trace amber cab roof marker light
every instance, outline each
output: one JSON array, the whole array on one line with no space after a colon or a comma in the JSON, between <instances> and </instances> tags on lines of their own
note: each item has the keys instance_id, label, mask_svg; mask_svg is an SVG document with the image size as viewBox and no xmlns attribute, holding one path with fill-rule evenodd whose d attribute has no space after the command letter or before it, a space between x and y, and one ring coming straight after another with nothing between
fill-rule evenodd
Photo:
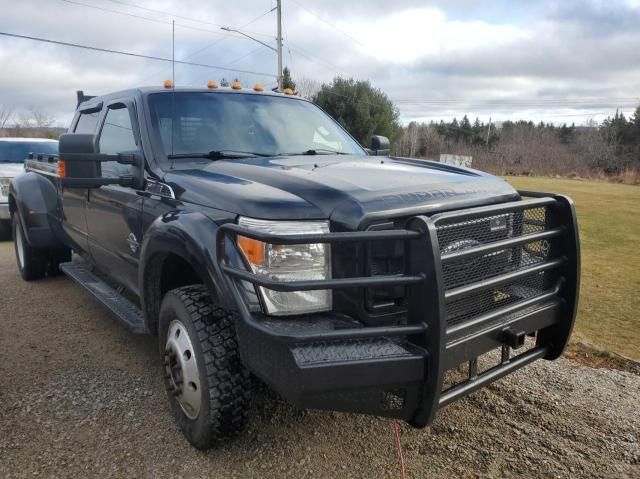
<instances>
[{"instance_id":1,"label":"amber cab roof marker light","mask_svg":"<svg viewBox=\"0 0 640 479\"><path fill-rule=\"evenodd\" d=\"M235 90L239 90L242 89L242 86L240 82L236 80L234 80L231 85L231 88Z\"/></svg>"},{"instance_id":2,"label":"amber cab roof marker light","mask_svg":"<svg viewBox=\"0 0 640 479\"><path fill-rule=\"evenodd\" d=\"M282 90L282 94L283 93L286 95L293 95L294 93L294 91L290 88L286 88Z\"/></svg>"},{"instance_id":3,"label":"amber cab roof marker light","mask_svg":"<svg viewBox=\"0 0 640 479\"><path fill-rule=\"evenodd\" d=\"M209 80L207 84L207 88L210 89L217 89L218 87L218 83L214 80Z\"/></svg>"},{"instance_id":4,"label":"amber cab roof marker light","mask_svg":"<svg viewBox=\"0 0 640 479\"><path fill-rule=\"evenodd\" d=\"M265 90L264 89L263 87L260 83L256 83L253 88L253 90L257 92L261 92Z\"/></svg>"},{"instance_id":5,"label":"amber cab roof marker light","mask_svg":"<svg viewBox=\"0 0 640 479\"><path fill-rule=\"evenodd\" d=\"M163 85L165 89L170 89L174 88L174 84L172 80L164 80L164 84Z\"/></svg>"}]
</instances>

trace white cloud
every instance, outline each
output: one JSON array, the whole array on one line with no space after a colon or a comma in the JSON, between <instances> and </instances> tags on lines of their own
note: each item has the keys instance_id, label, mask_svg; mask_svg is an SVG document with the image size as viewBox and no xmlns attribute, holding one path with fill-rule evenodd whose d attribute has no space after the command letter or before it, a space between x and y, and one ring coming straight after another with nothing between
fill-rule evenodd
<instances>
[{"instance_id":1,"label":"white cloud","mask_svg":"<svg viewBox=\"0 0 640 479\"><path fill-rule=\"evenodd\" d=\"M508 25L494 25L481 21L462 21L450 20L442 10L433 7L404 10L373 21L363 19L351 22L342 21L338 24L348 30L367 47L367 52L373 56L378 56L384 60L393 63L405 63L425 57L454 55L464 52L475 52L485 50L497 45L507 45L513 41L527 38L528 33L516 27Z\"/></svg>"},{"instance_id":2,"label":"white cloud","mask_svg":"<svg viewBox=\"0 0 640 479\"><path fill-rule=\"evenodd\" d=\"M640 104L640 12L637 1L545 2L520 4L499 0L483 9L470 0L439 2L428 0L350 0L284 0L285 63L297 78L307 77L326 82L337 74L369 80L398 103L403 120L460 116L539 118L548 115L550 121L570 121L622 106L627 114L636 100ZM0 30L164 57L171 57L171 16L136 8L132 5L173 12L176 17L176 58L258 72L275 73L276 59L274 53L245 38L224 36L218 25L240 27L273 7L273 0L246 0L241 3L192 0L127 0L123 3L99 0L74 0L100 9L54 0L1 0L4 4ZM0 37L0 103L20 108L35 104L67 122L74 107L76 89L98 94L144 84L159 84L172 73L169 64ZM177 84L205 85L208 79L236 76L231 72L176 65ZM276 17L272 12L247 26L244 30L273 45ZM244 84L274 81L266 75L237 74ZM596 98L593 104L550 102L549 99Z\"/></svg>"}]
</instances>

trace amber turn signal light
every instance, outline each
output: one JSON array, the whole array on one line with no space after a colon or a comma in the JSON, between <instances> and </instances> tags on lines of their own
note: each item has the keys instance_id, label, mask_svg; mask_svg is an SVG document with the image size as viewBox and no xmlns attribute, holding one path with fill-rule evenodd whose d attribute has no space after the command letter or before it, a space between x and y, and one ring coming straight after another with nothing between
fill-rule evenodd
<instances>
[{"instance_id":1,"label":"amber turn signal light","mask_svg":"<svg viewBox=\"0 0 640 479\"><path fill-rule=\"evenodd\" d=\"M240 249L243 253L245 257L251 264L260 266L265 264L265 243L261 241L243 236L237 236L237 243Z\"/></svg>"},{"instance_id":2,"label":"amber turn signal light","mask_svg":"<svg viewBox=\"0 0 640 479\"><path fill-rule=\"evenodd\" d=\"M62 178L66 177L66 164L64 160L60 159L59 159L57 163L58 171L58 175L61 179Z\"/></svg>"}]
</instances>

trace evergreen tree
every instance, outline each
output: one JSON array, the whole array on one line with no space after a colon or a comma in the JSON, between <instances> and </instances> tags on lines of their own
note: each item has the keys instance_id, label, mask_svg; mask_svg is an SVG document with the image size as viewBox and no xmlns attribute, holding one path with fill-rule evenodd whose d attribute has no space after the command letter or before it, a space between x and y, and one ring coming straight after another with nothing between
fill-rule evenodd
<instances>
[{"instance_id":1,"label":"evergreen tree","mask_svg":"<svg viewBox=\"0 0 640 479\"><path fill-rule=\"evenodd\" d=\"M471 142L472 136L472 127L467 115L465 114L460 124L460 134L459 138L467 144Z\"/></svg>"},{"instance_id":2,"label":"evergreen tree","mask_svg":"<svg viewBox=\"0 0 640 479\"><path fill-rule=\"evenodd\" d=\"M295 92L296 90L296 84L294 80L292 79L291 74L289 69L285 66L283 70L282 88L284 89L288 88Z\"/></svg>"},{"instance_id":3,"label":"evergreen tree","mask_svg":"<svg viewBox=\"0 0 640 479\"><path fill-rule=\"evenodd\" d=\"M352 78L348 79L337 77L329 84L323 84L319 92L313 97L313 101L330 114L350 132L361 144L368 146L372 135L377 134L387 136L393 144L400 134L399 111L385 93L378 89L372 87L368 81L357 81Z\"/></svg>"},{"instance_id":4,"label":"evergreen tree","mask_svg":"<svg viewBox=\"0 0 640 479\"><path fill-rule=\"evenodd\" d=\"M568 144L572 142L575 131L575 126L573 123L571 127L568 127L565 122L560 129L558 134L560 141L564 144Z\"/></svg>"}]
</instances>

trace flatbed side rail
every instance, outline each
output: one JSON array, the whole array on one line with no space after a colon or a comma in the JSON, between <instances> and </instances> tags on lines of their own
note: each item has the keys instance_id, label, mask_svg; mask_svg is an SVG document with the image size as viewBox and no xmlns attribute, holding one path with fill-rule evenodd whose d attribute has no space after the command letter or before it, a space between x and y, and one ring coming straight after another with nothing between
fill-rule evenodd
<instances>
[{"instance_id":1,"label":"flatbed side rail","mask_svg":"<svg viewBox=\"0 0 640 479\"><path fill-rule=\"evenodd\" d=\"M24 164L25 171L32 171L49 176L58 176L58 164L57 164L59 157L58 155L38 153L30 153Z\"/></svg>"}]
</instances>

